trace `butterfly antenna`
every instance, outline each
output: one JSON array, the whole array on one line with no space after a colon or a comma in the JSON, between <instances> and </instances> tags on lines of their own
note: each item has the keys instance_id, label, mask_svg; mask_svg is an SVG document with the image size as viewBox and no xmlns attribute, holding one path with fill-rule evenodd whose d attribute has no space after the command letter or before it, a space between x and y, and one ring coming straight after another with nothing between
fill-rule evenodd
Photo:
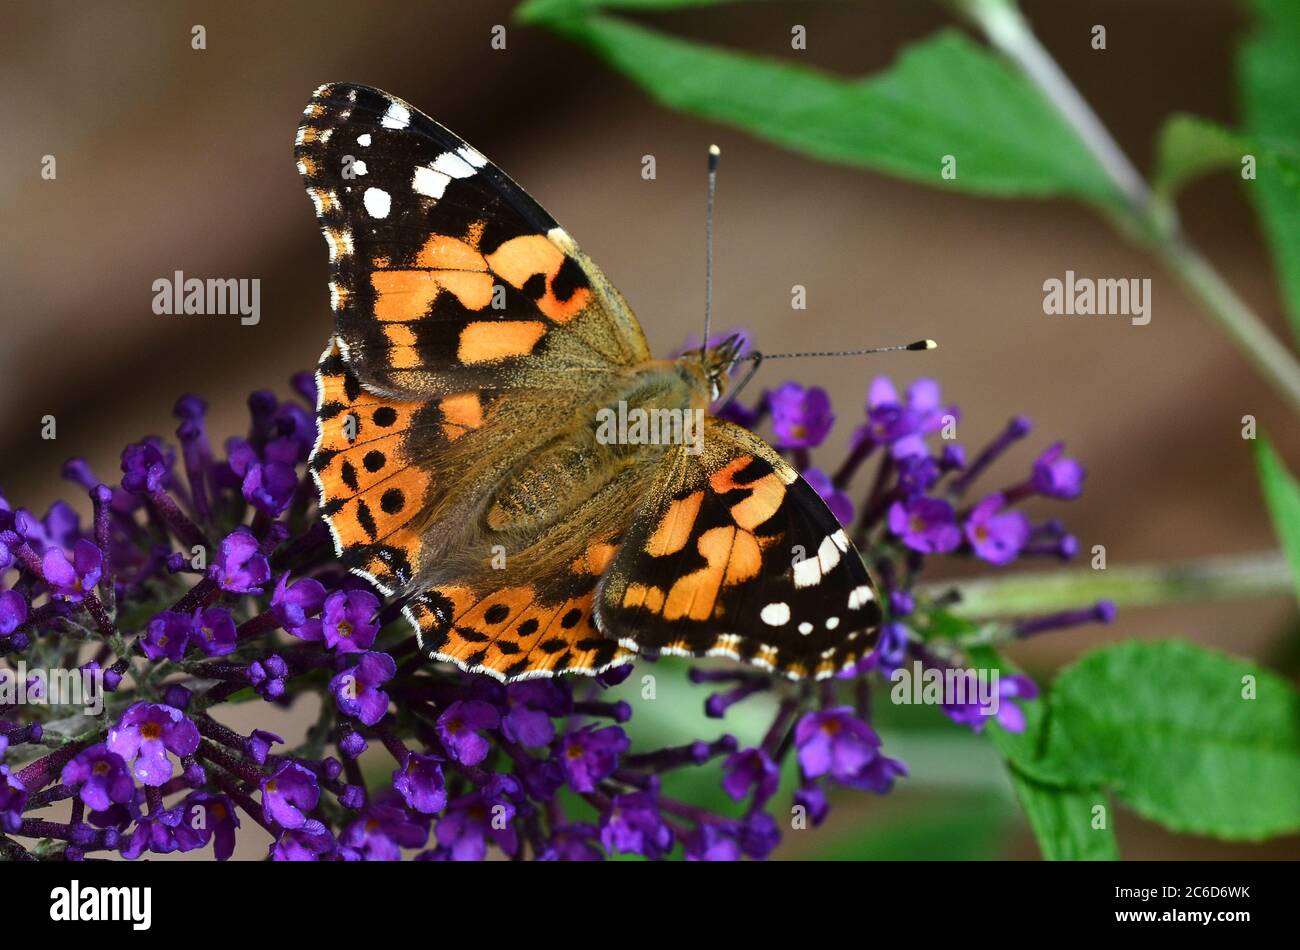
<instances>
[{"instance_id":1,"label":"butterfly antenna","mask_svg":"<svg viewBox=\"0 0 1300 950\"><path fill-rule=\"evenodd\" d=\"M720 148L715 144L710 146L708 153L708 174L706 216L706 241L704 327L701 354L707 353L710 330L712 302L712 265L713 255L712 251L713 219L717 174L720 157Z\"/></svg>"},{"instance_id":2,"label":"butterfly antenna","mask_svg":"<svg viewBox=\"0 0 1300 950\"><path fill-rule=\"evenodd\" d=\"M869 348L850 351L820 351L794 352L774 354L764 354L762 358L767 360L776 359L806 357L832 357L853 356L887 352L931 350L937 349L938 343L931 339L923 339L907 344L903 344Z\"/></svg>"},{"instance_id":3,"label":"butterfly antenna","mask_svg":"<svg viewBox=\"0 0 1300 950\"><path fill-rule=\"evenodd\" d=\"M757 372L762 363L766 360L802 357L820 357L853 356L887 352L928 350L937 349L938 343L931 339L925 339L905 344L869 348L852 351L816 351L764 354L758 351L753 351L742 359L752 364L738 384L732 388L719 412L732 403Z\"/></svg>"}]
</instances>

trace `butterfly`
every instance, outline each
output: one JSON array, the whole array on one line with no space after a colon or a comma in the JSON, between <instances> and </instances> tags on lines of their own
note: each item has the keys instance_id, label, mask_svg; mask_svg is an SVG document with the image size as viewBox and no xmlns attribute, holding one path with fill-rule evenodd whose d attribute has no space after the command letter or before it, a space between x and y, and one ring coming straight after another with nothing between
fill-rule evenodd
<instances>
[{"instance_id":1,"label":"butterfly","mask_svg":"<svg viewBox=\"0 0 1300 950\"><path fill-rule=\"evenodd\" d=\"M792 678L824 678L854 666L874 645L881 617L877 594L862 560L823 500L775 450L748 430L705 413L725 391L740 348L736 339L656 361L626 300L542 206L473 147L401 99L362 85L328 84L315 90L296 135L296 160L328 245L334 330L318 365L317 442L309 463L340 562L387 594L399 597L425 656L508 682L563 673L596 674L644 653L731 657ZM690 413L703 422L695 440L602 439L597 419L619 412Z\"/></svg>"}]
</instances>

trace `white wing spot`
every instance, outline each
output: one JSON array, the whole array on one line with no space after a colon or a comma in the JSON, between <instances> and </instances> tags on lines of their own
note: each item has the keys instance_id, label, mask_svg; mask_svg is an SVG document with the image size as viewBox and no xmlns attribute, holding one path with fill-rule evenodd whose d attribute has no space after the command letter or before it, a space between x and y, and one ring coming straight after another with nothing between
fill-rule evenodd
<instances>
[{"instance_id":1,"label":"white wing spot","mask_svg":"<svg viewBox=\"0 0 1300 950\"><path fill-rule=\"evenodd\" d=\"M870 587L866 585L860 585L853 590L849 596L847 605L849 609L854 610L860 609L873 600L874 600L874 594Z\"/></svg>"},{"instance_id":2,"label":"white wing spot","mask_svg":"<svg viewBox=\"0 0 1300 950\"><path fill-rule=\"evenodd\" d=\"M825 626L827 630L835 630L839 625L840 621L838 617L832 616L825 621Z\"/></svg>"},{"instance_id":3,"label":"white wing spot","mask_svg":"<svg viewBox=\"0 0 1300 950\"><path fill-rule=\"evenodd\" d=\"M827 536L821 543L818 549L817 555L822 574L826 574L838 564L840 560L841 550L835 541L833 536Z\"/></svg>"},{"instance_id":4,"label":"white wing spot","mask_svg":"<svg viewBox=\"0 0 1300 950\"><path fill-rule=\"evenodd\" d=\"M451 152L444 152L437 157L431 165L433 169L453 178L465 178L474 175L474 167L458 154Z\"/></svg>"},{"instance_id":5,"label":"white wing spot","mask_svg":"<svg viewBox=\"0 0 1300 950\"><path fill-rule=\"evenodd\" d=\"M817 585L821 578L821 568L817 558L808 557L794 564L793 570L794 576L794 583L796 588L804 588Z\"/></svg>"},{"instance_id":6,"label":"white wing spot","mask_svg":"<svg viewBox=\"0 0 1300 950\"><path fill-rule=\"evenodd\" d=\"M403 129L410 125L410 113L408 109L396 102L392 102L385 113L381 120L381 124L384 128L395 129Z\"/></svg>"},{"instance_id":7,"label":"white wing spot","mask_svg":"<svg viewBox=\"0 0 1300 950\"><path fill-rule=\"evenodd\" d=\"M788 623L790 616L790 610L787 604L783 602L773 602L761 609L760 616L763 622L771 626L780 626Z\"/></svg>"},{"instance_id":8,"label":"white wing spot","mask_svg":"<svg viewBox=\"0 0 1300 950\"><path fill-rule=\"evenodd\" d=\"M469 178L475 174L476 162L486 162L483 156L464 145L455 152L443 152L429 165L415 167L411 186L417 193L436 199L442 198L446 187L451 180Z\"/></svg>"},{"instance_id":9,"label":"white wing spot","mask_svg":"<svg viewBox=\"0 0 1300 950\"><path fill-rule=\"evenodd\" d=\"M457 153L462 159L475 168L480 168L486 165L487 161L486 157L470 146L466 144L457 149Z\"/></svg>"},{"instance_id":10,"label":"white wing spot","mask_svg":"<svg viewBox=\"0 0 1300 950\"><path fill-rule=\"evenodd\" d=\"M381 219L388 216L391 205L391 197L386 191L371 186L364 193L363 200L367 211L371 217Z\"/></svg>"},{"instance_id":11,"label":"white wing spot","mask_svg":"<svg viewBox=\"0 0 1300 950\"><path fill-rule=\"evenodd\" d=\"M352 165L352 168L356 175L363 176L367 174L368 168L366 164L363 160L355 160Z\"/></svg>"},{"instance_id":12,"label":"white wing spot","mask_svg":"<svg viewBox=\"0 0 1300 950\"><path fill-rule=\"evenodd\" d=\"M412 188L416 193L435 199L442 199L446 186L451 180L449 176L426 166L419 166L414 169L412 180Z\"/></svg>"},{"instance_id":13,"label":"white wing spot","mask_svg":"<svg viewBox=\"0 0 1300 950\"><path fill-rule=\"evenodd\" d=\"M811 634L814 629L814 624L805 621L800 623L798 627L799 633L805 636Z\"/></svg>"},{"instance_id":14,"label":"white wing spot","mask_svg":"<svg viewBox=\"0 0 1300 950\"><path fill-rule=\"evenodd\" d=\"M365 133L358 135L356 140L358 144L364 147L369 147L372 142L372 137L370 133Z\"/></svg>"}]
</instances>

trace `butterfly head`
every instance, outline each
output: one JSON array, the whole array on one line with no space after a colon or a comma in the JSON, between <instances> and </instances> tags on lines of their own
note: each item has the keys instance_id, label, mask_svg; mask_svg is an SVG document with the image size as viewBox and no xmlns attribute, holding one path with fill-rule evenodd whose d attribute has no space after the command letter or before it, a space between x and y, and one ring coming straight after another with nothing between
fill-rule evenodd
<instances>
[{"instance_id":1,"label":"butterfly head","mask_svg":"<svg viewBox=\"0 0 1300 950\"><path fill-rule=\"evenodd\" d=\"M715 401L722 397L729 387L731 371L741 359L746 343L743 333L735 333L725 338L716 346L704 351L702 357L703 370L710 388L711 401Z\"/></svg>"}]
</instances>

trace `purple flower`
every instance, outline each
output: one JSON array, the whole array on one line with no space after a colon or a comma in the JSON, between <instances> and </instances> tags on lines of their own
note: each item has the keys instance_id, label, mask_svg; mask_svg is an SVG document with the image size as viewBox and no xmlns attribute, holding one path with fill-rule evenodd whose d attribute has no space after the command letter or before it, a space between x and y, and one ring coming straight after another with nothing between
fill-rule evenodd
<instances>
[{"instance_id":1,"label":"purple flower","mask_svg":"<svg viewBox=\"0 0 1300 950\"><path fill-rule=\"evenodd\" d=\"M758 747L732 753L723 765L723 788L732 799L743 802L753 788L755 806L759 807L774 795L780 783L780 770L767 753Z\"/></svg>"},{"instance_id":2,"label":"purple flower","mask_svg":"<svg viewBox=\"0 0 1300 950\"><path fill-rule=\"evenodd\" d=\"M310 623L307 616L320 612L326 597L325 587L318 581L311 578L302 578L289 585L289 572L284 572L277 583L271 601L272 611L285 630L303 639L318 640L322 637L321 623L316 620L314 630L303 630L304 626Z\"/></svg>"},{"instance_id":3,"label":"purple flower","mask_svg":"<svg viewBox=\"0 0 1300 950\"><path fill-rule=\"evenodd\" d=\"M607 851L642 855L652 860L662 858L672 849L674 842L673 830L661 819L655 795L651 792L643 791L614 797L608 812L601 817L601 841Z\"/></svg>"},{"instance_id":4,"label":"purple flower","mask_svg":"<svg viewBox=\"0 0 1300 950\"><path fill-rule=\"evenodd\" d=\"M386 653L368 652L361 655L357 664L338 674L330 682L330 690L334 695L338 708L347 715L355 717L368 727L376 724L386 714L389 703L389 696L378 687L396 674L396 662Z\"/></svg>"},{"instance_id":5,"label":"purple flower","mask_svg":"<svg viewBox=\"0 0 1300 950\"><path fill-rule=\"evenodd\" d=\"M795 805L803 808L808 818L814 827L820 826L828 815L830 808L828 798L823 789L812 783L802 785L796 789L793 797Z\"/></svg>"},{"instance_id":6,"label":"purple flower","mask_svg":"<svg viewBox=\"0 0 1300 950\"><path fill-rule=\"evenodd\" d=\"M956 523L956 516L951 505L945 501L922 496L917 496L905 502L896 501L889 507L888 522L890 531L900 537L905 546L925 554L946 553L954 550L961 544L961 532Z\"/></svg>"},{"instance_id":7,"label":"purple flower","mask_svg":"<svg viewBox=\"0 0 1300 950\"><path fill-rule=\"evenodd\" d=\"M316 775L297 762L284 762L273 775L263 779L261 783L262 806L265 817L288 829L302 828L309 821L306 813L315 808L319 800L320 791Z\"/></svg>"},{"instance_id":8,"label":"purple flower","mask_svg":"<svg viewBox=\"0 0 1300 950\"><path fill-rule=\"evenodd\" d=\"M323 823L315 819L307 819L300 827L284 830L269 849L269 856L276 861L316 861L334 854L337 848L335 840Z\"/></svg>"},{"instance_id":9,"label":"purple flower","mask_svg":"<svg viewBox=\"0 0 1300 950\"><path fill-rule=\"evenodd\" d=\"M245 752L256 764L265 765L273 744L282 744L284 740L278 735L259 729L254 729L245 743Z\"/></svg>"},{"instance_id":10,"label":"purple flower","mask_svg":"<svg viewBox=\"0 0 1300 950\"><path fill-rule=\"evenodd\" d=\"M992 704L981 704L976 696L963 703L944 703L943 711L957 723L968 726L975 732L981 732L990 717L995 717L1003 728L1011 732L1022 732L1025 726L1024 712L1011 700L1016 699L1032 700L1038 696L1039 691L1035 683L1026 676L1017 674L1010 676L999 676L997 686L997 697Z\"/></svg>"},{"instance_id":11,"label":"purple flower","mask_svg":"<svg viewBox=\"0 0 1300 950\"><path fill-rule=\"evenodd\" d=\"M817 467L810 467L802 473L804 478L813 488L827 505L837 520L843 525L851 524L854 514L854 504L848 494L835 488L830 476Z\"/></svg>"},{"instance_id":12,"label":"purple flower","mask_svg":"<svg viewBox=\"0 0 1300 950\"><path fill-rule=\"evenodd\" d=\"M214 849L214 857L219 861L226 861L232 856L235 845L235 832L240 826L240 821L229 798L223 794L215 794L204 792L195 792L187 796L183 803L190 828L212 838Z\"/></svg>"},{"instance_id":13,"label":"purple flower","mask_svg":"<svg viewBox=\"0 0 1300 950\"><path fill-rule=\"evenodd\" d=\"M61 548L51 548L45 552L42 564L44 576L51 587L54 595L74 603L82 601L85 595L93 590L102 575L102 554L98 547L89 541L82 539L75 543L71 562Z\"/></svg>"},{"instance_id":14,"label":"purple flower","mask_svg":"<svg viewBox=\"0 0 1300 950\"><path fill-rule=\"evenodd\" d=\"M133 860L147 851L159 854L193 851L207 843L208 835L191 827L186 820L186 807L183 803L169 809L164 809L137 819L136 828L120 850L123 857Z\"/></svg>"},{"instance_id":15,"label":"purple flower","mask_svg":"<svg viewBox=\"0 0 1300 950\"><path fill-rule=\"evenodd\" d=\"M402 797L408 807L423 814L435 814L445 807L447 800L443 773L440 762L432 756L407 751L403 766L393 772L392 779L394 788Z\"/></svg>"},{"instance_id":16,"label":"purple flower","mask_svg":"<svg viewBox=\"0 0 1300 950\"><path fill-rule=\"evenodd\" d=\"M25 622L28 614L28 605L26 599L16 591L10 590L0 591L0 637L6 637L10 635Z\"/></svg>"},{"instance_id":17,"label":"purple flower","mask_svg":"<svg viewBox=\"0 0 1300 950\"><path fill-rule=\"evenodd\" d=\"M281 656L274 654L262 660L253 661L247 668L247 677L256 692L265 699L274 700L283 695L286 679L289 674L288 666Z\"/></svg>"},{"instance_id":18,"label":"purple flower","mask_svg":"<svg viewBox=\"0 0 1300 950\"><path fill-rule=\"evenodd\" d=\"M28 794L24 785L10 770L8 766L0 762L0 829L12 833L17 832L22 824L22 814L26 804Z\"/></svg>"},{"instance_id":19,"label":"purple flower","mask_svg":"<svg viewBox=\"0 0 1300 950\"><path fill-rule=\"evenodd\" d=\"M129 763L134 762L133 773L136 779L148 786L159 787L173 775L173 766L167 755L168 751L179 757L192 755L199 745L199 733L194 724L179 710L172 707L154 703L138 702L128 708L108 733L107 747Z\"/></svg>"},{"instance_id":20,"label":"purple flower","mask_svg":"<svg viewBox=\"0 0 1300 950\"><path fill-rule=\"evenodd\" d=\"M775 820L769 813L762 811L752 811L747 816L740 827L738 836L741 849L746 855L756 860L765 860L781 841L781 834Z\"/></svg>"},{"instance_id":21,"label":"purple flower","mask_svg":"<svg viewBox=\"0 0 1300 950\"><path fill-rule=\"evenodd\" d=\"M489 841L495 844L507 855L514 854L518 847L518 837L513 828L516 806L510 799L521 791L509 776L496 775L482 791L464 796L451 804L444 816L437 821L434 831L440 846L449 850L449 857L456 861L479 861L485 859Z\"/></svg>"},{"instance_id":22,"label":"purple flower","mask_svg":"<svg viewBox=\"0 0 1300 950\"><path fill-rule=\"evenodd\" d=\"M223 539L218 553L209 569L209 574L224 590L235 593L262 594L261 585L270 579L270 569L266 557L260 552L258 541L246 527L240 527Z\"/></svg>"},{"instance_id":23,"label":"purple flower","mask_svg":"<svg viewBox=\"0 0 1300 950\"><path fill-rule=\"evenodd\" d=\"M299 479L293 465L280 462L251 464L245 472L242 484L242 496L259 511L272 518L278 517L288 506L299 484Z\"/></svg>"},{"instance_id":24,"label":"purple flower","mask_svg":"<svg viewBox=\"0 0 1300 950\"><path fill-rule=\"evenodd\" d=\"M539 858L543 860L570 861L600 861L604 859L604 855L595 843L599 836L598 829L586 823L573 823L553 828L548 847Z\"/></svg>"},{"instance_id":25,"label":"purple flower","mask_svg":"<svg viewBox=\"0 0 1300 950\"><path fill-rule=\"evenodd\" d=\"M212 607L195 613L191 637L199 646L205 655L211 657L224 656L234 651L237 645L237 630L231 613L223 607Z\"/></svg>"},{"instance_id":26,"label":"purple flower","mask_svg":"<svg viewBox=\"0 0 1300 950\"><path fill-rule=\"evenodd\" d=\"M1064 444L1058 441L1042 454L1033 465L1032 487L1044 496L1067 500L1078 497L1082 491L1082 483L1086 474L1082 465L1074 459L1063 457Z\"/></svg>"},{"instance_id":27,"label":"purple flower","mask_svg":"<svg viewBox=\"0 0 1300 950\"><path fill-rule=\"evenodd\" d=\"M121 465L123 476L121 483L123 489L133 494L152 494L162 490L165 481L169 476L173 461L171 454L164 454L160 441L155 438L151 438L142 442L128 445L122 454Z\"/></svg>"},{"instance_id":28,"label":"purple flower","mask_svg":"<svg viewBox=\"0 0 1300 950\"><path fill-rule=\"evenodd\" d=\"M956 407L942 407L939 384L931 379L918 379L909 387L906 400L900 400L892 383L884 376L873 381L869 389L867 409L868 422L857 430L854 441L858 442L867 439L877 444L888 444L895 459L928 454L923 437L943 427L945 415L957 416Z\"/></svg>"},{"instance_id":29,"label":"purple flower","mask_svg":"<svg viewBox=\"0 0 1300 950\"><path fill-rule=\"evenodd\" d=\"M459 700L452 703L439 717L437 722L438 734L449 755L457 761L465 765L477 765L486 757L490 749L490 744L477 730L494 729L499 725L500 717L495 708L488 703L476 700L464 701Z\"/></svg>"},{"instance_id":30,"label":"purple flower","mask_svg":"<svg viewBox=\"0 0 1300 950\"><path fill-rule=\"evenodd\" d=\"M423 847L428 838L429 831L427 827L412 820L405 810L390 805L376 804L367 808L358 819L348 826L341 835L340 841L343 846L356 850L368 861L400 861L402 848L412 849Z\"/></svg>"},{"instance_id":31,"label":"purple flower","mask_svg":"<svg viewBox=\"0 0 1300 950\"><path fill-rule=\"evenodd\" d=\"M322 617L322 633L327 646L340 653L363 652L373 644L380 626L372 620L380 607L378 598L368 591L354 589L346 591L337 591L329 595L325 601Z\"/></svg>"},{"instance_id":32,"label":"purple flower","mask_svg":"<svg viewBox=\"0 0 1300 950\"><path fill-rule=\"evenodd\" d=\"M827 775L841 784L878 791L887 790L895 775L907 773L901 763L879 754L880 741L873 728L855 716L851 707L843 706L805 714L796 725L795 740L800 765L804 775L809 779Z\"/></svg>"},{"instance_id":33,"label":"purple flower","mask_svg":"<svg viewBox=\"0 0 1300 950\"><path fill-rule=\"evenodd\" d=\"M866 658L869 663L869 668L880 668L886 675L890 674L904 662L910 637L907 627L903 624L895 621L883 624L875 650Z\"/></svg>"},{"instance_id":34,"label":"purple flower","mask_svg":"<svg viewBox=\"0 0 1300 950\"><path fill-rule=\"evenodd\" d=\"M622 729L617 726L610 726L599 729L588 726L567 734L561 742L559 758L570 786L578 792L590 792L617 767L619 758L630 747L630 741Z\"/></svg>"},{"instance_id":35,"label":"purple flower","mask_svg":"<svg viewBox=\"0 0 1300 950\"><path fill-rule=\"evenodd\" d=\"M1031 526L1027 517L1019 511L1009 510L1004 511L1005 499L1002 494L994 494L979 502L971 512L965 524L965 534L975 555L992 564L1004 565L1014 561L1030 538Z\"/></svg>"},{"instance_id":36,"label":"purple flower","mask_svg":"<svg viewBox=\"0 0 1300 950\"><path fill-rule=\"evenodd\" d=\"M195 618L191 615L166 611L154 617L149 623L145 636L140 640L141 647L149 658L155 660L165 658L178 663L184 656L191 636L195 631Z\"/></svg>"},{"instance_id":37,"label":"purple flower","mask_svg":"<svg viewBox=\"0 0 1300 950\"><path fill-rule=\"evenodd\" d=\"M65 765L61 774L62 783L71 786L79 786L79 797L92 811L107 811L114 803L124 804L132 800L135 789L125 761L122 756L110 750L106 744L100 743L85 749Z\"/></svg>"},{"instance_id":38,"label":"purple flower","mask_svg":"<svg viewBox=\"0 0 1300 950\"><path fill-rule=\"evenodd\" d=\"M897 472L896 480L898 488L908 497L929 492L938 481L942 473L939 462L929 455L908 455L896 460Z\"/></svg>"},{"instance_id":39,"label":"purple flower","mask_svg":"<svg viewBox=\"0 0 1300 950\"><path fill-rule=\"evenodd\" d=\"M683 839L684 855L686 861L709 861L714 862L737 861L742 858L741 847L734 835L710 822L701 822Z\"/></svg>"},{"instance_id":40,"label":"purple flower","mask_svg":"<svg viewBox=\"0 0 1300 950\"><path fill-rule=\"evenodd\" d=\"M509 710L502 720L502 732L509 740L525 747L534 748L549 745L556 735L552 717L566 715L571 709L572 703L568 693L552 680L528 680L507 686L507 698Z\"/></svg>"},{"instance_id":41,"label":"purple flower","mask_svg":"<svg viewBox=\"0 0 1300 950\"><path fill-rule=\"evenodd\" d=\"M796 382L787 382L767 394L767 404L771 412L776 448L811 448L821 444L831 429L835 418L832 412L828 393L820 387L805 388Z\"/></svg>"}]
</instances>

